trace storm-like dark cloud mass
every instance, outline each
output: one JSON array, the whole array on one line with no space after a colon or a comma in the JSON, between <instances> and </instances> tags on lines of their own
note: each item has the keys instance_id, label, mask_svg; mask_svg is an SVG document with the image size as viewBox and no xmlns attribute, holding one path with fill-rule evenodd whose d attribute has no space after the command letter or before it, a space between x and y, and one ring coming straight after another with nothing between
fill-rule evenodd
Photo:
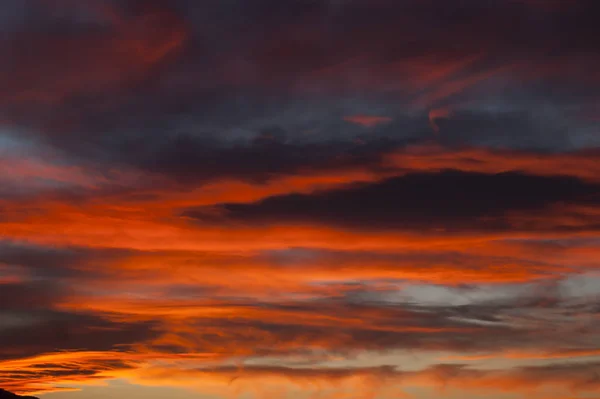
<instances>
[{"instance_id":1,"label":"storm-like dark cloud mass","mask_svg":"<svg viewBox=\"0 0 600 399\"><path fill-rule=\"evenodd\" d=\"M313 398L439 398L590 399L598 396L600 264L600 56L598 49L600 3L596 0L4 0L0 2L0 387L12 392L64 399L118 397Z\"/></svg>"}]
</instances>

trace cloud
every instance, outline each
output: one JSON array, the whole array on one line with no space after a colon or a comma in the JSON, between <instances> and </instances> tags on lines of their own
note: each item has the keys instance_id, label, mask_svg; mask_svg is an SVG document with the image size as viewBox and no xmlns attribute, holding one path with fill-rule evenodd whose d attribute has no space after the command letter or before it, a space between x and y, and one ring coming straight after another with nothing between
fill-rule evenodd
<instances>
[{"instance_id":1,"label":"cloud","mask_svg":"<svg viewBox=\"0 0 600 399\"><path fill-rule=\"evenodd\" d=\"M134 344L154 336L152 323L139 322L123 323L113 322L99 315L80 313L72 313L49 310L30 311L26 313L7 309L2 311L2 316L7 322L13 319L17 322L12 327L10 323L0 330L0 336L5 344L0 352L0 358L5 359L33 356L51 352L59 348L68 351L88 350L107 351L115 348Z\"/></svg>"},{"instance_id":2,"label":"cloud","mask_svg":"<svg viewBox=\"0 0 600 399\"><path fill-rule=\"evenodd\" d=\"M165 14L161 9L138 8L138 13L130 18L119 16L120 11L111 7L108 2L84 2L78 5L72 2L52 2L36 1L26 8L23 25L9 33L0 45L2 53L10 54L12 62L4 66L2 85L7 89L2 100L4 112L7 107L15 112L14 118L24 117L23 106L36 108L45 104L55 104L112 90L118 90L139 80L171 53L179 49L185 39L185 33L176 15ZM153 30L150 26L158 23L161 27L160 31ZM54 60L50 63L43 63L49 56ZM27 30L27 25L36 28ZM24 51L24 45L28 47L29 51Z\"/></svg>"},{"instance_id":3,"label":"cloud","mask_svg":"<svg viewBox=\"0 0 600 399\"><path fill-rule=\"evenodd\" d=\"M506 215L513 213L525 212L548 208L559 203L587 205L595 206L594 199L598 194L599 187L570 177L547 177L531 176L514 172L491 174L455 171L451 170L427 174L416 173L392 178L379 182L311 194L293 194L273 197L249 204L222 204L215 208L184 211L184 215L202 222L265 224L294 224L313 223L368 230L383 230L387 229L433 231L437 229L453 231L495 231L508 230L514 227ZM561 228L559 220L556 227Z\"/></svg>"},{"instance_id":4,"label":"cloud","mask_svg":"<svg viewBox=\"0 0 600 399\"><path fill-rule=\"evenodd\" d=\"M545 390L552 389L558 394L581 394L598 392L598 384L594 376L597 371L598 364L593 362L576 364L557 364L529 367L518 367L508 371L499 369L480 370L459 364L436 365L417 371L404 371L398 368L387 366L368 368L333 368L322 370L291 368L274 366L270 367L252 366L178 370L166 368L155 368L146 370L138 376L138 381L151 384L160 381L176 382L215 392L223 391L227 385L232 385L239 391L250 392L258 396L275 391L278 387L280 392L299 392L315 394L326 391L343 395L350 392L361 397L370 397L378 392L403 396L413 388L417 387L431 394L442 395L451 390L473 395L483 392L527 394L531 397L544 397Z\"/></svg>"},{"instance_id":5,"label":"cloud","mask_svg":"<svg viewBox=\"0 0 600 399\"><path fill-rule=\"evenodd\" d=\"M438 123L437 125L437 120L442 118L446 118L451 117L452 113L449 109L445 108L437 108L429 111L429 118L430 124L435 133L439 133L440 129Z\"/></svg>"},{"instance_id":6,"label":"cloud","mask_svg":"<svg viewBox=\"0 0 600 399\"><path fill-rule=\"evenodd\" d=\"M331 291L319 299L312 293L305 299L270 300L247 297L221 275L216 276L216 284L228 289L221 292L201 291L198 283L191 284L197 291L179 291L164 269L156 269L163 277L148 275L152 265L147 265L143 274L154 287L158 282L172 290L151 291L143 280L120 281L116 278L110 291L91 295L83 292L60 301L60 312L43 310L25 312L32 320L26 325L19 325L3 330L0 336L9 349L0 365L0 377L23 389L38 389L27 381L44 381L51 387L62 381L85 383L104 378L119 377L133 378L150 372L144 382L158 384L179 380L163 380L153 373L148 361L189 362L175 367L172 373L192 366L230 359L254 360L307 358L314 368L305 378L320 378L320 365L310 362L310 354L323 352L352 358L353 354L402 349L433 353L440 351L477 354L509 350L535 353L556 345L557 352L570 345L591 350L590 342L595 326L594 318L584 322L583 315L595 313L591 303L570 304L568 299L557 296L548 301L548 290L544 288L544 295L530 297L523 292L537 292L531 289L523 289L521 295L507 295L494 299L476 299L459 306L450 303L432 306L400 296L388 296L389 290L403 292L402 285L386 287L375 283L350 284L345 291L330 283ZM141 291L126 293L116 287L122 283L131 290L138 286ZM236 270L217 267L227 275L241 276ZM457 295L469 296L473 292L459 286ZM182 274L191 280L189 274L174 266L173 275ZM340 373L339 381L352 377L352 372ZM57 346L65 352L44 356ZM145 265L143 260L133 258L131 265ZM219 259L203 257L198 265ZM240 286L248 285L251 280L243 279ZM16 312L16 319L24 317ZM225 266L232 263L224 259ZM127 276L126 268L120 270Z\"/></svg>"},{"instance_id":7,"label":"cloud","mask_svg":"<svg viewBox=\"0 0 600 399\"><path fill-rule=\"evenodd\" d=\"M42 308L58 300L67 294L55 286L48 286L42 283L7 283L1 285L2 289L0 296L0 303L3 309L10 310L22 310Z\"/></svg>"},{"instance_id":8,"label":"cloud","mask_svg":"<svg viewBox=\"0 0 600 399\"><path fill-rule=\"evenodd\" d=\"M599 102L598 1L462 1L460 6L439 0L402 0L281 2L274 0L199 2L188 0L4 0L0 18L0 96L0 252L0 384L15 392L46 393L73 386L82 387L115 378L143 384L189 386L205 393L253 393L261 397L283 397L289 387L311 397L438 396L476 397L507 393L539 399L596 395L598 317L599 138L593 113Z\"/></svg>"},{"instance_id":9,"label":"cloud","mask_svg":"<svg viewBox=\"0 0 600 399\"><path fill-rule=\"evenodd\" d=\"M100 279L109 277L110 273L105 266L116 262L120 259L126 258L131 252L124 250L96 250L85 248L55 248L0 241L0 264L8 265L12 267L21 269L25 276L35 276L37 280L70 279Z\"/></svg>"},{"instance_id":10,"label":"cloud","mask_svg":"<svg viewBox=\"0 0 600 399\"><path fill-rule=\"evenodd\" d=\"M312 171L341 171L358 167L367 168L371 165L375 168L382 153L388 152L395 143L384 140L372 140L367 145L359 146L350 142L294 143L287 143L282 139L265 132L257 137L253 142L230 146L221 146L217 143L206 142L192 136L180 136L171 141L166 142L144 154L143 149L139 149L141 158L137 163L145 170L170 176L184 181L201 182L214 179L225 179L229 178L254 181L265 181L280 176Z\"/></svg>"},{"instance_id":11,"label":"cloud","mask_svg":"<svg viewBox=\"0 0 600 399\"><path fill-rule=\"evenodd\" d=\"M74 389L56 385L59 380L72 384L82 384L98 382L107 379L119 372L131 369L135 366L136 362L128 357L126 352L113 352L67 351L51 354L44 354L33 357L3 361L0 367L0 383L13 391L42 394L52 392L75 390Z\"/></svg>"},{"instance_id":12,"label":"cloud","mask_svg":"<svg viewBox=\"0 0 600 399\"><path fill-rule=\"evenodd\" d=\"M344 117L344 120L351 123L357 124L366 128L373 127L378 126L376 125L384 124L391 121L391 118L378 116L359 115L350 116Z\"/></svg>"},{"instance_id":13,"label":"cloud","mask_svg":"<svg viewBox=\"0 0 600 399\"><path fill-rule=\"evenodd\" d=\"M530 175L550 177L557 176L570 176L587 181L596 181L594 172L597 162L596 149L566 152L532 151L520 151L471 146L467 147L462 146L452 149L440 146L415 146L394 152L384 158L383 165L394 170L406 171L404 173L417 172L438 172L449 169L480 173L495 174L507 172L515 172Z\"/></svg>"},{"instance_id":14,"label":"cloud","mask_svg":"<svg viewBox=\"0 0 600 399\"><path fill-rule=\"evenodd\" d=\"M555 124L533 119L529 125L494 127L494 116L552 108L551 116L572 111L571 107L589 107L595 100L593 86L598 57L594 57L596 25L591 16L596 6L592 1L578 0L566 9L545 11L516 1L485 5L469 0L457 11L430 1L419 3L411 0L364 5L357 2L341 2L335 7L328 1L317 1L305 6L282 7L266 0L250 7L239 1L193 7L190 2L130 1L118 4L104 0L81 2L33 2L25 6L10 2L10 17L1 25L8 33L0 48L15 61L6 65L1 112L5 125L82 161L125 162L143 147L150 163L155 152L181 133L192 141L200 159L242 137L252 137L276 125L295 138L305 136L305 131L318 131L317 137L339 135L349 142L363 132L342 120L349 115L391 118L395 122L375 125L372 133L383 130L394 139L430 139L427 116L430 110L451 107L477 113L485 106L490 112L488 123L480 122L468 139L502 141L500 132L510 136L510 146L556 147L570 145L574 135L589 142L589 122L579 120L580 129L569 129L569 137L556 141L529 131L562 130ZM202 167L227 167L227 162ZM219 138L215 146L207 138ZM158 32L148 26L162 26Z\"/></svg>"}]
</instances>

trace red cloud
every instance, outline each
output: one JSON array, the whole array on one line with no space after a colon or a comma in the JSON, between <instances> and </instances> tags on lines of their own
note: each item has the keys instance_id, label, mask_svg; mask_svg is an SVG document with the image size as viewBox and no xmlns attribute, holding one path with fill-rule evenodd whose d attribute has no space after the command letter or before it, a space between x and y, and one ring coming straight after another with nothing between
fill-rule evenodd
<instances>
[{"instance_id":1,"label":"red cloud","mask_svg":"<svg viewBox=\"0 0 600 399\"><path fill-rule=\"evenodd\" d=\"M351 116L347 116L343 118L345 121L362 126L367 128L371 128L379 125L388 123L392 121L392 118L380 116L356 115Z\"/></svg>"}]
</instances>

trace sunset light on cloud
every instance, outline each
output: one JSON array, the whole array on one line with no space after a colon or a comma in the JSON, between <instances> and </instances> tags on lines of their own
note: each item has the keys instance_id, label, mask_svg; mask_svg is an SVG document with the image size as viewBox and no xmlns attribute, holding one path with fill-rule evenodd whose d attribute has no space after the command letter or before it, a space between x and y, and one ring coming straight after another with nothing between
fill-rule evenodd
<instances>
[{"instance_id":1,"label":"sunset light on cloud","mask_svg":"<svg viewBox=\"0 0 600 399\"><path fill-rule=\"evenodd\" d=\"M26 395L47 399L161 398L436 399L600 399L600 65L600 1L470 0L4 0L0 1L0 221L0 399Z\"/></svg>"}]
</instances>

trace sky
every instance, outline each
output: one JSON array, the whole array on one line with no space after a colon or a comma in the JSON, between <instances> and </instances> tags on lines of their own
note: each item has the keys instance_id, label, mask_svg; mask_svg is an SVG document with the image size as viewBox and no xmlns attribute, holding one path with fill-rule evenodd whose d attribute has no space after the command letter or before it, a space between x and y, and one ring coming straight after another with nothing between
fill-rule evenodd
<instances>
[{"instance_id":1,"label":"sky","mask_svg":"<svg viewBox=\"0 0 600 399\"><path fill-rule=\"evenodd\" d=\"M0 4L0 388L45 399L168 398L177 399L600 399L600 38L599 0L4 0Z\"/></svg>"}]
</instances>

